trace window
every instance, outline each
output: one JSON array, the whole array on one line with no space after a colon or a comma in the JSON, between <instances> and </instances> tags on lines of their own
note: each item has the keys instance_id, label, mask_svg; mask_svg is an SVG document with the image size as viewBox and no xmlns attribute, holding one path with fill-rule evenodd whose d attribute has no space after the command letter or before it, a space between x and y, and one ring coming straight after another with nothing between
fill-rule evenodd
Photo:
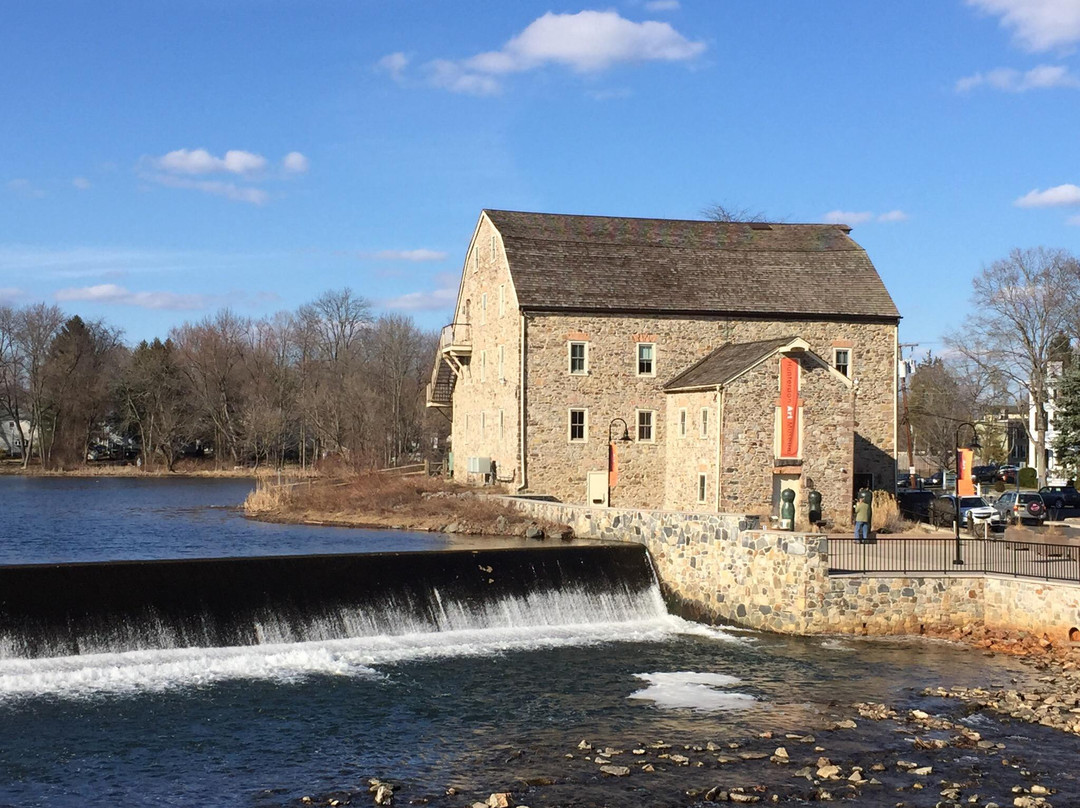
<instances>
[{"instance_id":1,"label":"window","mask_svg":"<svg viewBox=\"0 0 1080 808\"><path fill-rule=\"evenodd\" d=\"M678 432L680 438L686 437L687 431L687 410L683 408L678 413L679 417Z\"/></svg>"},{"instance_id":2,"label":"window","mask_svg":"<svg viewBox=\"0 0 1080 808\"><path fill-rule=\"evenodd\" d=\"M587 375L588 371L588 344L585 342L569 342L569 373L576 375Z\"/></svg>"},{"instance_id":3,"label":"window","mask_svg":"<svg viewBox=\"0 0 1080 808\"><path fill-rule=\"evenodd\" d=\"M585 442L587 439L587 410L583 409L569 409L569 438L570 442Z\"/></svg>"},{"instance_id":4,"label":"window","mask_svg":"<svg viewBox=\"0 0 1080 808\"><path fill-rule=\"evenodd\" d=\"M483 382L485 381L486 373L486 351L480 351L480 381Z\"/></svg>"},{"instance_id":5,"label":"window","mask_svg":"<svg viewBox=\"0 0 1080 808\"><path fill-rule=\"evenodd\" d=\"M709 408L702 408L700 412L700 438L708 438Z\"/></svg>"},{"instance_id":6,"label":"window","mask_svg":"<svg viewBox=\"0 0 1080 808\"><path fill-rule=\"evenodd\" d=\"M655 343L639 343L637 346L637 375L642 376L655 376Z\"/></svg>"},{"instance_id":7,"label":"window","mask_svg":"<svg viewBox=\"0 0 1080 808\"><path fill-rule=\"evenodd\" d=\"M850 377L851 361L851 353L850 349L834 348L834 365L835 369L845 376Z\"/></svg>"},{"instance_id":8,"label":"window","mask_svg":"<svg viewBox=\"0 0 1080 808\"><path fill-rule=\"evenodd\" d=\"M499 293L498 312L500 317L505 314L505 284L499 286Z\"/></svg>"},{"instance_id":9,"label":"window","mask_svg":"<svg viewBox=\"0 0 1080 808\"><path fill-rule=\"evenodd\" d=\"M496 255L497 245L497 241L496 237L493 233L490 237L490 252L489 254L493 261Z\"/></svg>"},{"instance_id":10,"label":"window","mask_svg":"<svg viewBox=\"0 0 1080 808\"><path fill-rule=\"evenodd\" d=\"M637 413L637 440L640 442L654 442L654 412L647 410L639 410Z\"/></svg>"},{"instance_id":11,"label":"window","mask_svg":"<svg viewBox=\"0 0 1080 808\"><path fill-rule=\"evenodd\" d=\"M498 346L498 377L500 381L505 380L504 369L504 346Z\"/></svg>"},{"instance_id":12,"label":"window","mask_svg":"<svg viewBox=\"0 0 1080 808\"><path fill-rule=\"evenodd\" d=\"M707 476L704 472L697 475L697 503L706 503L707 487Z\"/></svg>"},{"instance_id":13,"label":"window","mask_svg":"<svg viewBox=\"0 0 1080 808\"><path fill-rule=\"evenodd\" d=\"M482 411L480 414L480 437L483 438L485 437L486 420L486 412Z\"/></svg>"},{"instance_id":14,"label":"window","mask_svg":"<svg viewBox=\"0 0 1080 808\"><path fill-rule=\"evenodd\" d=\"M480 324L486 324L487 295L486 293L483 293L481 297L481 303Z\"/></svg>"}]
</instances>

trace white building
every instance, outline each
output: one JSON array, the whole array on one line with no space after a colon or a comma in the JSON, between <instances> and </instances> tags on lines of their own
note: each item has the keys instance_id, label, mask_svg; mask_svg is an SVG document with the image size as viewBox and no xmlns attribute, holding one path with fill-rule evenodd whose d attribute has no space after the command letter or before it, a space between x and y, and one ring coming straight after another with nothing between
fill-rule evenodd
<instances>
[{"instance_id":1,"label":"white building","mask_svg":"<svg viewBox=\"0 0 1080 808\"><path fill-rule=\"evenodd\" d=\"M31 438L30 421L22 420L18 423L9 417L0 422L0 455L5 455L11 457L23 457L24 441L29 442Z\"/></svg>"},{"instance_id":2,"label":"white building","mask_svg":"<svg viewBox=\"0 0 1080 808\"><path fill-rule=\"evenodd\" d=\"M1057 432L1055 424L1057 386L1063 371L1063 364L1060 360L1047 363L1047 398L1045 406L1046 418L1045 446L1046 466L1046 478L1048 484L1061 484L1066 481L1059 476L1053 450L1053 443L1057 436ZM1028 426L1031 434L1035 435L1037 414L1034 400L1029 397L1029 411ZM1030 441L1028 451L1028 466L1038 468L1035 442Z\"/></svg>"}]
</instances>

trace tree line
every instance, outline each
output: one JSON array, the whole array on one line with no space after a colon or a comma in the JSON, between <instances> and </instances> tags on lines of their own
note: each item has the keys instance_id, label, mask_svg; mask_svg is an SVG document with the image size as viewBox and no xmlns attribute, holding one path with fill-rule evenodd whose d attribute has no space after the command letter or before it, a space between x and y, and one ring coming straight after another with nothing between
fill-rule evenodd
<instances>
[{"instance_id":1,"label":"tree line","mask_svg":"<svg viewBox=\"0 0 1080 808\"><path fill-rule=\"evenodd\" d=\"M40 462L44 468L65 468L85 462L98 446L119 443L139 455L139 463L171 469L181 457L192 454L211 455L218 465L309 464L332 456L352 466L379 467L429 455L447 434L447 421L426 411L424 397L439 337L400 315L373 316L369 302L348 289L329 291L295 310L260 319L244 318L227 309L172 329L166 337L125 346L120 330L103 321L67 315L54 305L0 306L0 411L11 440L21 451L22 463Z\"/></svg>"},{"instance_id":2,"label":"tree line","mask_svg":"<svg viewBox=\"0 0 1080 808\"><path fill-rule=\"evenodd\" d=\"M946 468L953 467L955 446L969 443L970 431L957 432L966 421L976 425L983 461L1005 461L1021 432L1032 447L1040 484L1046 484L1048 449L1053 451L1056 462L1066 477L1076 477L1080 455L1080 431L1071 436L1061 430L1073 413L1080 422L1080 396L1071 396L1066 381L1080 372L1080 260L1067 250L1040 248L1014 249L1007 257L987 265L973 280L970 312L960 327L945 336L946 356L926 355L916 366L911 380L905 427L911 427L916 445ZM1052 446L1047 436L1051 409L1056 410L1053 423L1059 434Z\"/></svg>"}]
</instances>

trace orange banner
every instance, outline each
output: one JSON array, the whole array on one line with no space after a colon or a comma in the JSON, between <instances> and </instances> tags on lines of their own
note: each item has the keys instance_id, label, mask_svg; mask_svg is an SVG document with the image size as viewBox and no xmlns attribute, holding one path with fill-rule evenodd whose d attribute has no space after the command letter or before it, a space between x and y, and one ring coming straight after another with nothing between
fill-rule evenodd
<instances>
[{"instance_id":1,"label":"orange banner","mask_svg":"<svg viewBox=\"0 0 1080 808\"><path fill-rule=\"evenodd\" d=\"M960 449L957 453L957 494L960 496L973 496L975 492L974 484L972 476L973 452L971 449Z\"/></svg>"},{"instance_id":2,"label":"orange banner","mask_svg":"<svg viewBox=\"0 0 1080 808\"><path fill-rule=\"evenodd\" d=\"M799 458L799 374L800 366L797 360L782 355L780 365L780 458Z\"/></svg>"},{"instance_id":3,"label":"orange banner","mask_svg":"<svg viewBox=\"0 0 1080 808\"><path fill-rule=\"evenodd\" d=\"M616 447L614 443L609 443L608 489L616 487L618 480L618 471Z\"/></svg>"}]
</instances>

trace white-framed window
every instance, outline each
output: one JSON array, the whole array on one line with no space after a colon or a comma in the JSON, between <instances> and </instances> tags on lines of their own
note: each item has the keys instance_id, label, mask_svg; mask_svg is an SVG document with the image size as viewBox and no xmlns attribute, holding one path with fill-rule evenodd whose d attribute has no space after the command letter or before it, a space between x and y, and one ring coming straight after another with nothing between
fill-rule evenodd
<instances>
[{"instance_id":1,"label":"white-framed window","mask_svg":"<svg viewBox=\"0 0 1080 808\"><path fill-rule=\"evenodd\" d=\"M707 495L707 475L704 473L698 473L697 478L697 503L705 503Z\"/></svg>"},{"instance_id":2,"label":"white-framed window","mask_svg":"<svg viewBox=\"0 0 1080 808\"><path fill-rule=\"evenodd\" d=\"M481 305L480 320L480 324L486 324L487 295L486 293L483 293L481 297Z\"/></svg>"},{"instance_id":3,"label":"white-framed window","mask_svg":"<svg viewBox=\"0 0 1080 808\"><path fill-rule=\"evenodd\" d=\"M569 373L573 375L588 375L588 343L583 341L569 341L568 346L569 368Z\"/></svg>"},{"instance_id":4,"label":"white-framed window","mask_svg":"<svg viewBox=\"0 0 1080 808\"><path fill-rule=\"evenodd\" d=\"M709 415L710 411L708 408L703 407L700 411L700 419L699 423L700 431L700 438L708 438Z\"/></svg>"},{"instance_id":5,"label":"white-framed window","mask_svg":"<svg viewBox=\"0 0 1080 808\"><path fill-rule=\"evenodd\" d=\"M851 365L852 353L850 348L834 348L834 365L835 369L845 376L851 378Z\"/></svg>"},{"instance_id":6,"label":"white-framed window","mask_svg":"<svg viewBox=\"0 0 1080 808\"><path fill-rule=\"evenodd\" d=\"M638 376L656 376L656 348L655 343L637 343L636 350L636 371Z\"/></svg>"},{"instance_id":7,"label":"white-framed window","mask_svg":"<svg viewBox=\"0 0 1080 808\"><path fill-rule=\"evenodd\" d=\"M655 411L649 410L638 410L636 419L637 423L637 442L653 443L655 439L654 431L655 421Z\"/></svg>"},{"instance_id":8,"label":"white-framed window","mask_svg":"<svg viewBox=\"0 0 1080 808\"><path fill-rule=\"evenodd\" d=\"M486 412L481 410L480 417L480 437L482 440L485 436L486 422Z\"/></svg>"},{"instance_id":9,"label":"white-framed window","mask_svg":"<svg viewBox=\"0 0 1080 808\"><path fill-rule=\"evenodd\" d=\"M486 351L480 351L480 381L484 382L486 378Z\"/></svg>"},{"instance_id":10,"label":"white-framed window","mask_svg":"<svg viewBox=\"0 0 1080 808\"><path fill-rule=\"evenodd\" d=\"M498 312L500 317L505 314L505 284L501 284L499 288Z\"/></svg>"},{"instance_id":11,"label":"white-framed window","mask_svg":"<svg viewBox=\"0 0 1080 808\"><path fill-rule=\"evenodd\" d=\"M586 409L580 408L572 408L568 410L568 440L571 442L586 442L588 433L588 413Z\"/></svg>"},{"instance_id":12,"label":"white-framed window","mask_svg":"<svg viewBox=\"0 0 1080 808\"><path fill-rule=\"evenodd\" d=\"M686 408L680 408L678 412L678 434L680 438L685 438L687 433L687 422L688 416Z\"/></svg>"},{"instance_id":13,"label":"white-framed window","mask_svg":"<svg viewBox=\"0 0 1080 808\"><path fill-rule=\"evenodd\" d=\"M499 437L501 441L504 437L504 429L505 423L504 414L504 410L500 409L499 412L498 423Z\"/></svg>"},{"instance_id":14,"label":"white-framed window","mask_svg":"<svg viewBox=\"0 0 1080 808\"><path fill-rule=\"evenodd\" d=\"M498 348L498 377L500 381L505 380L504 369L504 346L500 345Z\"/></svg>"}]
</instances>

